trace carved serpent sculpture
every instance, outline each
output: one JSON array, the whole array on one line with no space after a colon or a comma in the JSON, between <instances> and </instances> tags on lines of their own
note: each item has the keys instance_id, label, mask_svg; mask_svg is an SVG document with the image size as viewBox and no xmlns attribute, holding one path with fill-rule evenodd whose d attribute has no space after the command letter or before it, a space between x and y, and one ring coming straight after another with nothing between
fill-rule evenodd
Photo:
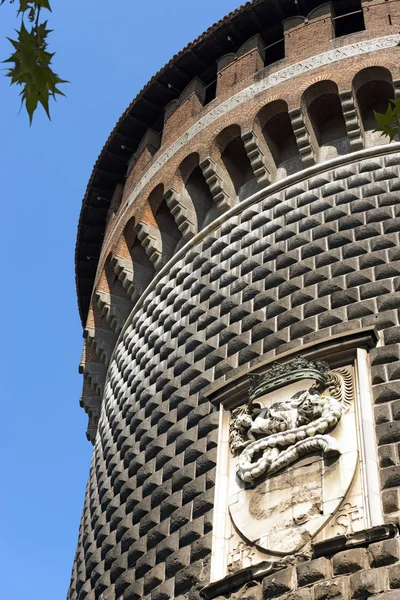
<instances>
[{"instance_id":1,"label":"carved serpent sculpture","mask_svg":"<svg viewBox=\"0 0 400 600\"><path fill-rule=\"evenodd\" d=\"M239 478L244 482L248 483L267 473L272 474L294 463L299 457L318 449L325 454L338 454L337 441L332 437L324 434L334 429L344 412L344 406L336 399L329 396L320 396L318 402L320 417L306 424L273 434L258 440L249 443L240 454L236 471Z\"/></svg>"}]
</instances>

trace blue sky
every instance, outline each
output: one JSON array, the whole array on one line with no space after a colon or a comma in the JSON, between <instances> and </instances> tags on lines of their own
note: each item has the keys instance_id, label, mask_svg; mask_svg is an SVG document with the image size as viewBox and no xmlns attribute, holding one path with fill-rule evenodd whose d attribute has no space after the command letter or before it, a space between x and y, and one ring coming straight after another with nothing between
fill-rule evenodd
<instances>
[{"instance_id":1,"label":"blue sky","mask_svg":"<svg viewBox=\"0 0 400 600\"><path fill-rule=\"evenodd\" d=\"M67 96L51 106L53 120L50 124L39 108L30 129L26 112L19 113L18 91L0 76L0 110L2 207L1 255L3 259L1 301L2 329L2 427L0 441L3 469L0 502L2 543L0 549L2 574L1 597L8 600L58 600L66 597L75 549L92 447L85 439L86 416L79 406L81 378L77 371L82 345L82 332L77 309L74 275L74 248L80 205L94 162L119 116L148 79L175 53L214 22L239 5L236 0L178 0L145 2L92 0L53 1L51 49L56 51L55 66L60 76L72 82L66 88ZM4 36L12 36L16 25L15 8L7 3L0 8L0 59L6 58L12 49Z\"/></svg>"}]
</instances>

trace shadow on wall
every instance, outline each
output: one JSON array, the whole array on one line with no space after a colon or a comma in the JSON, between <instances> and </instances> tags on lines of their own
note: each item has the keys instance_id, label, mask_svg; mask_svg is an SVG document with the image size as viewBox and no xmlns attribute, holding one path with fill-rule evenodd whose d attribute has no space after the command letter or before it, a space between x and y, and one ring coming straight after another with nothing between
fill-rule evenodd
<instances>
[{"instance_id":1,"label":"shadow on wall","mask_svg":"<svg viewBox=\"0 0 400 600\"><path fill-rule=\"evenodd\" d=\"M164 195L164 187L161 183L153 190L149 196L148 201L149 206L158 231L160 236L161 248L161 264L165 264L172 256L182 238L181 232L179 230L174 218L167 205Z\"/></svg>"},{"instance_id":2,"label":"shadow on wall","mask_svg":"<svg viewBox=\"0 0 400 600\"><path fill-rule=\"evenodd\" d=\"M193 153L184 159L178 170L178 176L181 181L181 192L186 198L195 221L194 226L196 232L201 230L221 214L214 201L208 185L199 164L199 154Z\"/></svg>"},{"instance_id":3,"label":"shadow on wall","mask_svg":"<svg viewBox=\"0 0 400 600\"><path fill-rule=\"evenodd\" d=\"M277 172L276 179L280 179L301 169L301 161L298 147L291 120L288 111L288 104L283 100L277 100L268 104L259 111L254 124L259 127L263 141L264 141L271 157L273 165Z\"/></svg>"},{"instance_id":4,"label":"shadow on wall","mask_svg":"<svg viewBox=\"0 0 400 600\"><path fill-rule=\"evenodd\" d=\"M222 163L226 170L232 183L236 196L240 202L257 191L258 187L241 135L241 130L239 125L232 125L220 132L215 141L215 144L218 149Z\"/></svg>"},{"instance_id":5,"label":"shadow on wall","mask_svg":"<svg viewBox=\"0 0 400 600\"><path fill-rule=\"evenodd\" d=\"M329 79L315 83L304 92L301 102L301 107L310 132L311 141L318 161L327 160L343 154L349 153L350 149L344 117L337 84Z\"/></svg>"}]
</instances>

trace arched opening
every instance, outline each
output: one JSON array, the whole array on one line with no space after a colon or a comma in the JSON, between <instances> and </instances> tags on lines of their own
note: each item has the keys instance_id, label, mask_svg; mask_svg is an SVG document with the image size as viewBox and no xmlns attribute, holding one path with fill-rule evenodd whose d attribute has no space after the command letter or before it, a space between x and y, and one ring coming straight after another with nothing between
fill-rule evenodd
<instances>
[{"instance_id":1,"label":"arched opening","mask_svg":"<svg viewBox=\"0 0 400 600\"><path fill-rule=\"evenodd\" d=\"M97 305L102 315L113 330L117 333L121 330L124 322L130 311L132 304L129 296L121 280L118 275L118 270L114 268L115 259L111 252L107 259L94 296Z\"/></svg>"},{"instance_id":2,"label":"arched opening","mask_svg":"<svg viewBox=\"0 0 400 600\"><path fill-rule=\"evenodd\" d=\"M133 289L134 287L133 300L135 301L151 282L155 274L155 270L154 266L148 257L138 238L136 238L131 248L131 252L133 267Z\"/></svg>"},{"instance_id":3,"label":"arched opening","mask_svg":"<svg viewBox=\"0 0 400 600\"><path fill-rule=\"evenodd\" d=\"M157 228L161 237L161 241L162 263L165 264L172 256L182 238L181 232L180 232L173 216L170 211L164 198L164 187L161 183L152 191L148 199L148 203Z\"/></svg>"},{"instance_id":4,"label":"arched opening","mask_svg":"<svg viewBox=\"0 0 400 600\"><path fill-rule=\"evenodd\" d=\"M98 288L110 294L112 294L115 286L119 287L118 282L117 276L114 271L111 264L112 258L110 253L107 258L105 262L103 272L101 276L99 281Z\"/></svg>"},{"instance_id":5,"label":"arched opening","mask_svg":"<svg viewBox=\"0 0 400 600\"><path fill-rule=\"evenodd\" d=\"M276 100L263 107L257 116L257 121L262 133L263 138L268 147L277 170L277 178L283 177L301 169L301 161L298 147L288 111L288 106L286 102L282 100Z\"/></svg>"},{"instance_id":6,"label":"arched opening","mask_svg":"<svg viewBox=\"0 0 400 600\"><path fill-rule=\"evenodd\" d=\"M395 93L391 74L389 70L383 67L369 67L360 71L353 79L353 93L355 97L356 103L364 134L365 146L372 146L387 143L387 138L381 136L379 132L374 132L377 126L374 115L374 111L382 113L386 111L390 101L395 97Z\"/></svg>"},{"instance_id":7,"label":"arched opening","mask_svg":"<svg viewBox=\"0 0 400 600\"><path fill-rule=\"evenodd\" d=\"M93 295L84 332L84 336L86 340L86 347L90 349L91 353L99 359L103 364L107 365L111 356L116 339L115 328L111 325L109 317L111 303L115 288L119 288L119 283L113 270L111 264L111 252L106 259L98 281L95 294Z\"/></svg>"},{"instance_id":8,"label":"arched opening","mask_svg":"<svg viewBox=\"0 0 400 600\"><path fill-rule=\"evenodd\" d=\"M193 210L197 232L204 228L206 225L219 216L219 211L214 201L211 193L199 164L199 157L197 153L194 153L185 158L179 168L179 174L184 186L183 193L186 193L190 201L190 205Z\"/></svg>"},{"instance_id":9,"label":"arched opening","mask_svg":"<svg viewBox=\"0 0 400 600\"><path fill-rule=\"evenodd\" d=\"M302 107L311 130L311 135L315 145L319 160L325 160L332 157L343 154L348 153L350 148L347 135L347 131L338 90L336 83L332 81L325 80L314 84L305 91L302 97Z\"/></svg>"},{"instance_id":10,"label":"arched opening","mask_svg":"<svg viewBox=\"0 0 400 600\"><path fill-rule=\"evenodd\" d=\"M231 181L239 200L243 200L257 190L257 182L255 177L241 137L241 132L240 127L236 125L232 125L221 132L216 141L220 151L222 161Z\"/></svg>"},{"instance_id":11,"label":"arched opening","mask_svg":"<svg viewBox=\"0 0 400 600\"><path fill-rule=\"evenodd\" d=\"M133 216L125 226L124 233L125 239L128 249L132 267L132 281L131 296L134 302L138 298L150 283L155 275L155 269L140 241L136 235L135 226L135 220Z\"/></svg>"}]
</instances>

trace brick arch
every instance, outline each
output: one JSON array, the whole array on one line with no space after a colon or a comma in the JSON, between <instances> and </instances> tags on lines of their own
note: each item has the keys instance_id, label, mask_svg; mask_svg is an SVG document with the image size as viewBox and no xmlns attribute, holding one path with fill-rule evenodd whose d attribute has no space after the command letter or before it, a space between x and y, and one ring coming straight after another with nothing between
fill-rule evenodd
<instances>
[{"instance_id":1,"label":"brick arch","mask_svg":"<svg viewBox=\"0 0 400 600\"><path fill-rule=\"evenodd\" d=\"M115 269L115 254L110 251L105 260L96 285L92 300L92 306L98 316L99 322L99 327L102 331L106 326L112 330L118 336L128 315L132 307L132 303L129 295L118 275L118 270ZM97 337L96 331L94 331L95 337Z\"/></svg>"},{"instance_id":2,"label":"brick arch","mask_svg":"<svg viewBox=\"0 0 400 600\"><path fill-rule=\"evenodd\" d=\"M84 345L79 369L84 377L84 384L80 403L90 418L86 437L93 442L100 412L101 398L107 368L117 339L118 325L111 306L115 309L113 298L115 298L115 287L119 288L111 266L111 253L109 253L105 260L97 281L97 285L92 296L89 308L88 315L84 331ZM127 310L123 318L129 316Z\"/></svg>"},{"instance_id":3,"label":"brick arch","mask_svg":"<svg viewBox=\"0 0 400 600\"><path fill-rule=\"evenodd\" d=\"M357 108L360 118L364 134L367 134L366 141L368 141L368 132L375 129L376 123L373 112L385 112L390 101L395 95L393 81L391 72L385 67L377 66L371 66L363 69L357 73L353 79L352 86Z\"/></svg>"},{"instance_id":4,"label":"brick arch","mask_svg":"<svg viewBox=\"0 0 400 600\"><path fill-rule=\"evenodd\" d=\"M391 71L385 67L375 65L366 67L358 72L354 77L352 83L352 91L365 146L368 147L387 143L387 138L379 133L375 131L376 123L374 112L385 112L391 99L395 98L395 93Z\"/></svg>"},{"instance_id":5,"label":"brick arch","mask_svg":"<svg viewBox=\"0 0 400 600\"><path fill-rule=\"evenodd\" d=\"M168 205L165 195L165 190L164 186L161 182L148 195L140 221L136 228L138 237L150 260L154 265L156 269L161 268L172 256L175 250L179 247L183 240L182 234Z\"/></svg>"},{"instance_id":6,"label":"brick arch","mask_svg":"<svg viewBox=\"0 0 400 600\"><path fill-rule=\"evenodd\" d=\"M196 233L214 219L218 217L220 212L214 201L211 191L203 172L199 154L195 152L188 155L180 164L175 174L173 188L181 195L183 203L189 213L191 213L193 224L193 231Z\"/></svg>"},{"instance_id":7,"label":"brick arch","mask_svg":"<svg viewBox=\"0 0 400 600\"><path fill-rule=\"evenodd\" d=\"M125 225L113 252L112 262L114 271L131 301L131 306L135 302L150 282L154 276L155 272L154 266L151 262L137 234L136 219L133 215Z\"/></svg>"},{"instance_id":8,"label":"brick arch","mask_svg":"<svg viewBox=\"0 0 400 600\"><path fill-rule=\"evenodd\" d=\"M301 100L301 108L304 114L310 130L311 139L316 153L319 159L331 158L340 154L344 154L349 152L349 142L347 138L347 131L344 117L337 83L332 80L325 79L315 83L310 86L303 92Z\"/></svg>"},{"instance_id":9,"label":"brick arch","mask_svg":"<svg viewBox=\"0 0 400 600\"><path fill-rule=\"evenodd\" d=\"M288 109L288 105L286 101L282 99L276 99L263 106L258 112L253 123L258 129L263 140L267 146L276 169L283 171L285 175L300 169L301 165L298 147Z\"/></svg>"},{"instance_id":10,"label":"brick arch","mask_svg":"<svg viewBox=\"0 0 400 600\"><path fill-rule=\"evenodd\" d=\"M246 152L245 146L241 136L242 131L240 125L236 124L232 124L221 131L216 137L213 144L211 155L216 157L227 173L234 192L239 201L243 200L257 189L257 184L251 164Z\"/></svg>"}]
</instances>

